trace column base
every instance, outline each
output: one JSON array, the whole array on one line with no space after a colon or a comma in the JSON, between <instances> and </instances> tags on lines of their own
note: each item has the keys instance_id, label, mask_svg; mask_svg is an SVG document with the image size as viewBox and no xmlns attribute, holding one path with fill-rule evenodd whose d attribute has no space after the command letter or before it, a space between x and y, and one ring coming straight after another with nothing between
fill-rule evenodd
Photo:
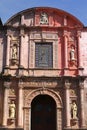
<instances>
[{"instance_id":1,"label":"column base","mask_svg":"<svg viewBox=\"0 0 87 130\"><path fill-rule=\"evenodd\" d=\"M4 68L4 72L3 76L7 76L11 74L9 72L10 68L9 66L5 66Z\"/></svg>"},{"instance_id":2,"label":"column base","mask_svg":"<svg viewBox=\"0 0 87 130\"><path fill-rule=\"evenodd\" d=\"M64 68L64 76L69 76L68 72L68 68Z\"/></svg>"},{"instance_id":3,"label":"column base","mask_svg":"<svg viewBox=\"0 0 87 130\"><path fill-rule=\"evenodd\" d=\"M24 68L21 64L19 67L19 71L18 74L19 76L23 76L24 74Z\"/></svg>"},{"instance_id":4,"label":"column base","mask_svg":"<svg viewBox=\"0 0 87 130\"><path fill-rule=\"evenodd\" d=\"M67 127L63 128L63 130L87 130L87 128L65 128Z\"/></svg>"},{"instance_id":5,"label":"column base","mask_svg":"<svg viewBox=\"0 0 87 130\"><path fill-rule=\"evenodd\" d=\"M0 127L0 130L24 130L24 128L17 128L19 127L15 128L11 128L5 127Z\"/></svg>"},{"instance_id":6,"label":"column base","mask_svg":"<svg viewBox=\"0 0 87 130\"><path fill-rule=\"evenodd\" d=\"M82 67L78 67L78 75L81 76L83 75L83 72L84 68Z\"/></svg>"}]
</instances>

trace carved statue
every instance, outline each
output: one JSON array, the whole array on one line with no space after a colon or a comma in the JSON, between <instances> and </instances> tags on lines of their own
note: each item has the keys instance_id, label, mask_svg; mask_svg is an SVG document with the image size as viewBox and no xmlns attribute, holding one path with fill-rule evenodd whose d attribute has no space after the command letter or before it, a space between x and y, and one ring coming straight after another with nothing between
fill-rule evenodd
<instances>
[{"instance_id":1,"label":"carved statue","mask_svg":"<svg viewBox=\"0 0 87 130\"><path fill-rule=\"evenodd\" d=\"M71 106L71 114L73 119L77 119L77 106L75 102L73 102Z\"/></svg>"},{"instance_id":2,"label":"carved statue","mask_svg":"<svg viewBox=\"0 0 87 130\"><path fill-rule=\"evenodd\" d=\"M17 59L17 47L14 45L12 48L12 59Z\"/></svg>"},{"instance_id":3,"label":"carved statue","mask_svg":"<svg viewBox=\"0 0 87 130\"><path fill-rule=\"evenodd\" d=\"M13 100L9 106L9 117L11 118L15 118L15 111L16 109L14 101Z\"/></svg>"},{"instance_id":4,"label":"carved statue","mask_svg":"<svg viewBox=\"0 0 87 130\"><path fill-rule=\"evenodd\" d=\"M70 52L70 58L71 60L75 60L75 50L74 46L72 46Z\"/></svg>"},{"instance_id":5,"label":"carved statue","mask_svg":"<svg viewBox=\"0 0 87 130\"><path fill-rule=\"evenodd\" d=\"M48 24L48 17L46 13L41 13L40 22L40 24Z\"/></svg>"}]
</instances>

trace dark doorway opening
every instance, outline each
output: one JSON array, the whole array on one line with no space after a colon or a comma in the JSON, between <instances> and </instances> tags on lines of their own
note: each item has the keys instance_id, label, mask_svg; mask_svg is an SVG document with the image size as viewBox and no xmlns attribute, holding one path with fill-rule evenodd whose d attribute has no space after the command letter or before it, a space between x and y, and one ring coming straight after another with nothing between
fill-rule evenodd
<instances>
[{"instance_id":1,"label":"dark doorway opening","mask_svg":"<svg viewBox=\"0 0 87 130\"><path fill-rule=\"evenodd\" d=\"M31 105L31 130L56 130L56 104L54 100L50 96L46 95L40 95L36 97L35 97L32 102Z\"/></svg>"}]
</instances>

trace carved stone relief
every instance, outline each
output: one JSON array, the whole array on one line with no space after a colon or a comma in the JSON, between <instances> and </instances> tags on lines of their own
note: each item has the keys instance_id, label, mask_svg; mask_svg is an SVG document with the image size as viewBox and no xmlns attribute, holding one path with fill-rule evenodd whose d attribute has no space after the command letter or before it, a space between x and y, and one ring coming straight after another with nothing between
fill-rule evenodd
<instances>
[{"instance_id":1,"label":"carved stone relief","mask_svg":"<svg viewBox=\"0 0 87 130\"><path fill-rule=\"evenodd\" d=\"M30 36L30 61L29 65L30 63L30 68L34 68L35 66L35 43L47 43L45 42L50 43L52 43L53 49L53 68L57 69L58 67L58 35L56 34L52 34L48 33L50 34L43 33L39 33L37 34L31 33Z\"/></svg>"},{"instance_id":2,"label":"carved stone relief","mask_svg":"<svg viewBox=\"0 0 87 130\"><path fill-rule=\"evenodd\" d=\"M30 60L30 63L29 64L30 68L34 68L35 63L34 65L35 59L35 44L32 40L30 43L30 58L29 56Z\"/></svg>"},{"instance_id":3,"label":"carved stone relief","mask_svg":"<svg viewBox=\"0 0 87 130\"><path fill-rule=\"evenodd\" d=\"M24 111L25 117L24 121L25 127L24 125L25 130L29 130L28 129L30 130L31 120L31 103L34 98L39 95L45 95L43 94L51 96L54 100L56 103L56 113L58 117L57 118L57 126L58 130L62 130L62 101L60 95L58 95L58 93L52 90L45 88L40 88L42 89L38 89L34 90L26 96L24 107Z\"/></svg>"},{"instance_id":4,"label":"carved stone relief","mask_svg":"<svg viewBox=\"0 0 87 130\"><path fill-rule=\"evenodd\" d=\"M56 104L58 108L62 108L62 102L60 96L58 95L59 94L54 91L46 88L40 88L42 89L37 89L33 91L29 94L27 96L25 100L25 107L29 107L30 106L32 101L34 98L35 97L40 94L46 94L52 97L56 102Z\"/></svg>"},{"instance_id":5,"label":"carved stone relief","mask_svg":"<svg viewBox=\"0 0 87 130\"><path fill-rule=\"evenodd\" d=\"M41 81L38 80L34 81L30 81L26 83L25 82L25 87L50 87L54 88L58 86L58 82L56 81L49 81L51 80L45 81Z\"/></svg>"},{"instance_id":6,"label":"carved stone relief","mask_svg":"<svg viewBox=\"0 0 87 130\"><path fill-rule=\"evenodd\" d=\"M68 55L69 63L69 67L75 66L76 68L77 64L77 45L76 32L74 30L70 30L72 31L68 32Z\"/></svg>"},{"instance_id":7,"label":"carved stone relief","mask_svg":"<svg viewBox=\"0 0 87 130\"><path fill-rule=\"evenodd\" d=\"M40 16L40 24L48 24L49 23L48 19L48 15L44 12L42 12Z\"/></svg>"},{"instance_id":8,"label":"carved stone relief","mask_svg":"<svg viewBox=\"0 0 87 130\"><path fill-rule=\"evenodd\" d=\"M15 89L14 88L10 88L9 91L9 96L15 96Z\"/></svg>"},{"instance_id":9,"label":"carved stone relief","mask_svg":"<svg viewBox=\"0 0 87 130\"><path fill-rule=\"evenodd\" d=\"M76 97L76 90L71 89L70 92L70 96L72 97Z\"/></svg>"},{"instance_id":10,"label":"carved stone relief","mask_svg":"<svg viewBox=\"0 0 87 130\"><path fill-rule=\"evenodd\" d=\"M75 47L73 46L71 46L70 53L70 59L71 61L75 61L76 60L75 55Z\"/></svg>"},{"instance_id":11,"label":"carved stone relief","mask_svg":"<svg viewBox=\"0 0 87 130\"><path fill-rule=\"evenodd\" d=\"M53 66L54 68L58 68L58 42L57 41L52 44L54 44L53 47Z\"/></svg>"},{"instance_id":12,"label":"carved stone relief","mask_svg":"<svg viewBox=\"0 0 87 130\"><path fill-rule=\"evenodd\" d=\"M11 63L9 64L13 65L18 64L19 54L19 41L16 37L12 37L14 38L11 40L10 51L11 49L10 53L10 57Z\"/></svg>"},{"instance_id":13,"label":"carved stone relief","mask_svg":"<svg viewBox=\"0 0 87 130\"><path fill-rule=\"evenodd\" d=\"M33 40L40 39L52 40L52 39L57 41L58 40L58 36L55 32L55 34L49 33L45 33L41 32L37 33L33 32L35 33L31 33L30 36L31 41L32 40L35 39Z\"/></svg>"}]
</instances>

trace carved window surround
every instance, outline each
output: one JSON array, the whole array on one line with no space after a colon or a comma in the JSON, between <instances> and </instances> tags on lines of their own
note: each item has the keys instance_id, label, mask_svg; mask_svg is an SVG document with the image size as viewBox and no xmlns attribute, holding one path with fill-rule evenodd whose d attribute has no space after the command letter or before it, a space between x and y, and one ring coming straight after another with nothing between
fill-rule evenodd
<instances>
[{"instance_id":1,"label":"carved window surround","mask_svg":"<svg viewBox=\"0 0 87 130\"><path fill-rule=\"evenodd\" d=\"M29 67L31 68L35 68L35 43L41 43L46 42L44 43L48 42L46 43L52 43L53 49L53 69L58 69L58 35L53 33L54 34L50 33L46 34L48 33L42 33L34 34L36 33L31 33L30 36L30 44L29 42L30 46L29 44L30 48L30 54L29 61L30 59Z\"/></svg>"}]
</instances>

